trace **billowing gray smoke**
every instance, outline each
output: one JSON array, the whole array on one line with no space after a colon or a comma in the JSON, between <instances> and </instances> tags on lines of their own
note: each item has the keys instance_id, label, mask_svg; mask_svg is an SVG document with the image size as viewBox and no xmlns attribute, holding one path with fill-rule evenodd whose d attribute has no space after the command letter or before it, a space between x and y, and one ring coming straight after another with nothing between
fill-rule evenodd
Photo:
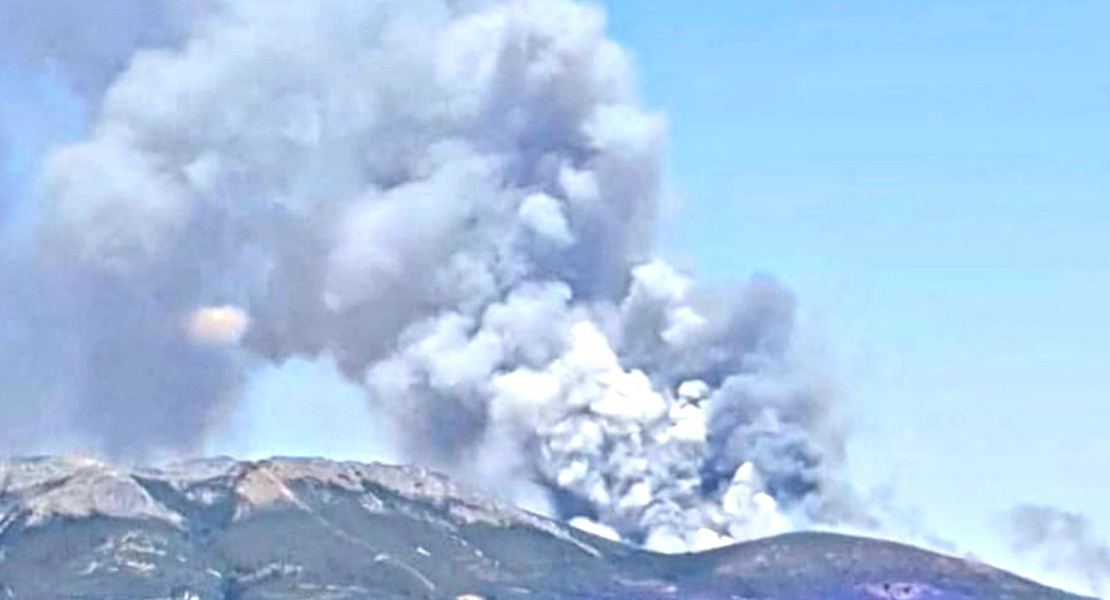
<instances>
[{"instance_id":1,"label":"billowing gray smoke","mask_svg":"<svg viewBox=\"0 0 1110 600\"><path fill-rule=\"evenodd\" d=\"M44 68L59 72L82 94L98 95L117 73L126 66L135 48L178 40L185 34L192 15L206 0L114 0L110 2L90 2L86 0L0 0L0 57L19 59L34 68Z\"/></svg>"},{"instance_id":2,"label":"billowing gray smoke","mask_svg":"<svg viewBox=\"0 0 1110 600\"><path fill-rule=\"evenodd\" d=\"M213 425L222 421L253 363L322 356L363 387L376 412L400 430L406 456L519 494L537 483L550 492L551 510L588 528L666 551L702 547L790 528L794 519L839 519L845 502L835 477L842 446L822 380L809 372L796 350L793 296L771 279L760 277L722 293L701 289L652 254L666 123L639 105L628 57L605 36L602 12L567 0L452 2L448 0L226 0L162 7L152 41L183 38L171 45L132 51L99 100L88 138L51 154L41 176L44 213L38 248L3 267L7 299L0 386L6 447L20 449L57 430L109 454L140 457L195 452ZM81 65L83 73L112 73L120 54L109 47L101 69ZM121 10L135 2L97 2ZM32 20L27 2L15 18Z\"/></svg>"},{"instance_id":3,"label":"billowing gray smoke","mask_svg":"<svg viewBox=\"0 0 1110 600\"><path fill-rule=\"evenodd\" d=\"M1053 573L1071 578L1085 589L1077 590L1103 597L1110 589L1110 546L1101 541L1089 520L1080 514L1045 506L1033 505L1023 505L1014 509L1009 516L1011 549L1018 554L1036 558L1044 568Z\"/></svg>"}]
</instances>

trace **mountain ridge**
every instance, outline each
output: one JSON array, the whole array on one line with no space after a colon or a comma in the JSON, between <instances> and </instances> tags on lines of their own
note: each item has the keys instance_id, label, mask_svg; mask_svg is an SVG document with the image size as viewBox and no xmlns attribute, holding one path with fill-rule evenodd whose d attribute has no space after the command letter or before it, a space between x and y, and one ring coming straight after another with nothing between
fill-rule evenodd
<instances>
[{"instance_id":1,"label":"mountain ridge","mask_svg":"<svg viewBox=\"0 0 1110 600\"><path fill-rule=\"evenodd\" d=\"M470 594L490 599L535 598L718 598L730 600L918 600L1076 600L1080 598L983 565L883 540L823 533L795 533L694 554L662 555L606 540L474 492L433 471L417 467L293 458L243 462L225 458L199 460L160 468L125 468L92 459L42 457L0 461L0 598L263 600L395 598L453 598Z\"/></svg>"}]
</instances>

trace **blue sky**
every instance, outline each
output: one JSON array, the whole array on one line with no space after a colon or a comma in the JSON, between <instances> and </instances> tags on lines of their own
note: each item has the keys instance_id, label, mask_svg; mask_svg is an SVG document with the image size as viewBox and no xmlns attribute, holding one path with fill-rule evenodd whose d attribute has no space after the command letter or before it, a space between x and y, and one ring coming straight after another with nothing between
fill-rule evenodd
<instances>
[{"instance_id":1,"label":"blue sky","mask_svg":"<svg viewBox=\"0 0 1110 600\"><path fill-rule=\"evenodd\" d=\"M783 0L751 3L606 1L613 35L635 55L647 103L667 113L672 126L668 184L675 201L660 230L665 253L703 278L726 283L760 270L773 273L796 290L808 324L826 340L853 424L852 469L864 487L893 484L903 505L919 508L933 531L989 552L993 517L1018 502L1045 502L1088 513L1110 539L1110 278L1110 43L1104 38L1110 7L1104 0L1000 1ZM358 457L367 455L358 392L338 384L327 368L300 362L255 381L239 419L266 420L267 437L224 440L221 449L243 453L318 453ZM73 105L49 78L0 71L0 137L15 140L20 150L0 149L0 178L26 188L36 158L51 141L73 136L81 120ZM352 426L311 432L302 426L323 416ZM10 199L0 198L0 225L14 217ZM280 415L266 409L276 396L284 397Z\"/></svg>"},{"instance_id":2,"label":"blue sky","mask_svg":"<svg viewBox=\"0 0 1110 600\"><path fill-rule=\"evenodd\" d=\"M921 2L798 0L755 3L654 3L606 1L614 35L635 53L648 103L668 112L672 128L670 180L678 205L662 227L667 250L704 277L726 281L760 269L776 274L796 290L809 321L819 328L838 364L847 409L856 417L851 459L859 482L894 483L907 506L918 506L936 532L988 544L993 516L1018 501L1047 502L1087 513L1110 534L1110 141L1110 44L1104 36L1110 5L1100 1L933 1Z\"/></svg>"}]
</instances>

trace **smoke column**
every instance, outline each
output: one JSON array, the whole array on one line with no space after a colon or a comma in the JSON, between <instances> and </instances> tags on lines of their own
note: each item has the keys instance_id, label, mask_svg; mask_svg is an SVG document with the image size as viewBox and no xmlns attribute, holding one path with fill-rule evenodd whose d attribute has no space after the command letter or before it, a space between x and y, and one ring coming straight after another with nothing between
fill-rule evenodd
<instances>
[{"instance_id":1,"label":"smoke column","mask_svg":"<svg viewBox=\"0 0 1110 600\"><path fill-rule=\"evenodd\" d=\"M793 295L769 277L757 277L726 290L706 290L653 255L666 127L664 118L641 108L629 59L605 34L604 15L593 7L565 0L462 2L443 0L224 0L208 2L98 2L96 13L129 34L79 38L85 49L35 45L51 36L35 3L5 0L23 36L13 41L24 60L57 62L76 87L91 91L92 120L86 138L50 154L40 176L42 222L33 250L6 253L0 336L0 442L8 452L40 447L60 437L113 456L139 458L195 452L213 426L225 419L253 365L299 357L325 358L366 391L367 403L399 433L405 457L515 493L541 486L555 515L657 550L682 551L854 516L849 492L838 478L844 446L826 384L798 351Z\"/></svg>"}]
</instances>

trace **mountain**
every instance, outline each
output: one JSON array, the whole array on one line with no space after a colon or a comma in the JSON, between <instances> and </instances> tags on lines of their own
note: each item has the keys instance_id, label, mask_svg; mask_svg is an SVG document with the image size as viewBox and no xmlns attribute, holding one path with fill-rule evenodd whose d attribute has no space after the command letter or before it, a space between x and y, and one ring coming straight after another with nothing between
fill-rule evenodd
<instances>
[{"instance_id":1,"label":"mountain","mask_svg":"<svg viewBox=\"0 0 1110 600\"><path fill-rule=\"evenodd\" d=\"M85 458L36 458L0 462L0 598L25 599L322 600L391 599L536 600L575 599L782 600L1074 600L1078 598L985 566L887 542L827 534L793 534L696 554L664 556L611 542L472 493L439 475L417 468L295 459L249 462L206 460L158 470L121 468Z\"/></svg>"}]
</instances>

